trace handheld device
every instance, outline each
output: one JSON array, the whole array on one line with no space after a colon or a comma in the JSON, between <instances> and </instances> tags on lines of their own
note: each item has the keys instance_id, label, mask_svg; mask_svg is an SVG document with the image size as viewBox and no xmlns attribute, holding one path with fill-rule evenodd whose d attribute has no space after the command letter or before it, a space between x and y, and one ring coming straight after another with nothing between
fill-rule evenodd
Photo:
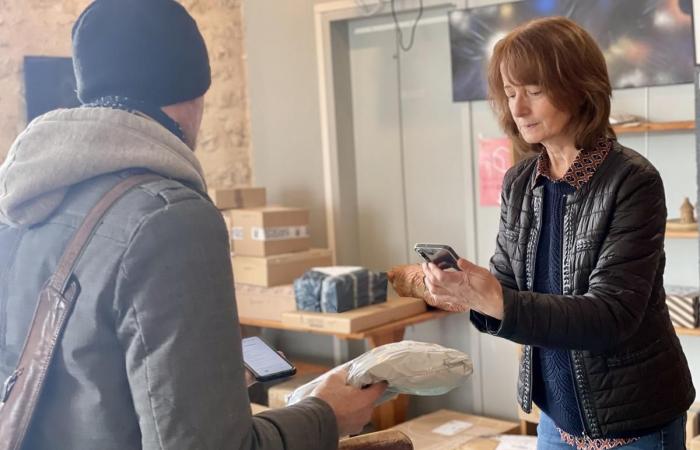
<instances>
[{"instance_id":1,"label":"handheld device","mask_svg":"<svg viewBox=\"0 0 700 450\"><path fill-rule=\"evenodd\" d=\"M296 373L296 369L291 362L286 359L267 344L260 338L256 336L242 339L243 359L244 364L252 373L257 381L267 381L290 376Z\"/></svg>"},{"instance_id":2,"label":"handheld device","mask_svg":"<svg viewBox=\"0 0 700 450\"><path fill-rule=\"evenodd\" d=\"M442 270L452 269L456 271L460 271L457 261L458 261L459 257L455 251L450 246L441 244L418 243L414 245L414 249L425 261L434 263L439 268Z\"/></svg>"}]
</instances>

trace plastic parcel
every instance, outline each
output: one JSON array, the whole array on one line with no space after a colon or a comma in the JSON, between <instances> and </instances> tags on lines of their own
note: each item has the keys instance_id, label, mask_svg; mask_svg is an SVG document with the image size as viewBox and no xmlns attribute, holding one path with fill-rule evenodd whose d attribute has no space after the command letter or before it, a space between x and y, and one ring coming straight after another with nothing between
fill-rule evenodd
<instances>
[{"instance_id":1,"label":"plastic parcel","mask_svg":"<svg viewBox=\"0 0 700 450\"><path fill-rule=\"evenodd\" d=\"M402 341L381 346L363 354L343 365L349 371L348 384L360 387L383 381L388 382L388 388L376 404L382 403L401 393L424 396L441 395L463 384L473 371L473 365L469 356L462 352L435 344L412 341ZM310 395L313 390L328 375L327 373L294 390L287 399L288 406L295 403Z\"/></svg>"}]
</instances>

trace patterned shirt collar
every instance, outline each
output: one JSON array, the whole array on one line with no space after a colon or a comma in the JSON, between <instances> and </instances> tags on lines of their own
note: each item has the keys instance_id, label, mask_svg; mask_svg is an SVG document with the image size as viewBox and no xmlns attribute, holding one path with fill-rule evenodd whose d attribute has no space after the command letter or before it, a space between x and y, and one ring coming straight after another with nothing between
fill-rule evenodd
<instances>
[{"instance_id":1,"label":"patterned shirt collar","mask_svg":"<svg viewBox=\"0 0 700 450\"><path fill-rule=\"evenodd\" d=\"M535 183L543 176L552 181L563 181L578 190L591 179L595 172L605 159L611 149L613 141L608 138L600 138L592 149L585 149L581 150L563 177L559 180L554 179L551 175L550 166L550 161L547 153L544 149L538 158Z\"/></svg>"}]
</instances>

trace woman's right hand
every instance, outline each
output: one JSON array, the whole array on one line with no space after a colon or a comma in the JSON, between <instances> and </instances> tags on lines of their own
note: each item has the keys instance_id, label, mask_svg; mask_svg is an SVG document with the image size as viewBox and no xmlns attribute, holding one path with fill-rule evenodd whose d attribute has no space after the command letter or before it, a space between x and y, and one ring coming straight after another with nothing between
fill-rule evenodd
<instances>
[{"instance_id":1,"label":"woman's right hand","mask_svg":"<svg viewBox=\"0 0 700 450\"><path fill-rule=\"evenodd\" d=\"M451 272L442 270L432 263L422 263L422 271L425 276L425 284L428 291L425 301L432 306L452 312L465 312L472 309L497 319L502 320L504 312L504 305L502 288L498 280L486 269L461 258L458 262L460 271Z\"/></svg>"}]
</instances>

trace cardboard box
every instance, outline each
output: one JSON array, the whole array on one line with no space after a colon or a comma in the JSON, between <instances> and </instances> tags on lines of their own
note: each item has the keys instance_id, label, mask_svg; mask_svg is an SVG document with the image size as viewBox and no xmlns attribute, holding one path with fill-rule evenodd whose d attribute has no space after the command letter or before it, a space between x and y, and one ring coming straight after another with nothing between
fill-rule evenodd
<instances>
[{"instance_id":1,"label":"cardboard box","mask_svg":"<svg viewBox=\"0 0 700 450\"><path fill-rule=\"evenodd\" d=\"M426 311L426 304L422 299L410 298L391 298L385 303L364 307L341 313L324 313L300 311L282 313L282 322L287 325L299 327L311 330L319 330L336 333L350 333L357 332L419 314Z\"/></svg>"},{"instance_id":2,"label":"cardboard box","mask_svg":"<svg viewBox=\"0 0 700 450\"><path fill-rule=\"evenodd\" d=\"M289 284L313 267L332 266L332 251L325 249L312 249L307 251L261 257L234 255L232 259L234 278L237 283L249 284L268 287Z\"/></svg>"},{"instance_id":3,"label":"cardboard box","mask_svg":"<svg viewBox=\"0 0 700 450\"><path fill-rule=\"evenodd\" d=\"M233 237L232 235L233 223L231 219L230 215L228 211L222 211L222 216L226 225L226 227L228 235L229 243L230 243L232 248L232 241Z\"/></svg>"},{"instance_id":4,"label":"cardboard box","mask_svg":"<svg viewBox=\"0 0 700 450\"><path fill-rule=\"evenodd\" d=\"M691 440L690 443L689 450L700 450L700 436L697 436Z\"/></svg>"},{"instance_id":5,"label":"cardboard box","mask_svg":"<svg viewBox=\"0 0 700 450\"><path fill-rule=\"evenodd\" d=\"M248 208L261 207L266 205L266 190L262 187L233 187L235 188L212 189L208 190L208 194L218 209L223 210L242 208Z\"/></svg>"},{"instance_id":6,"label":"cardboard box","mask_svg":"<svg viewBox=\"0 0 700 450\"><path fill-rule=\"evenodd\" d=\"M315 373L298 374L288 380L270 387L268 391L268 402L269 408L281 408L286 406L286 397L299 387L311 381L321 375L324 371L320 371Z\"/></svg>"},{"instance_id":7,"label":"cardboard box","mask_svg":"<svg viewBox=\"0 0 700 450\"><path fill-rule=\"evenodd\" d=\"M263 412L269 409L271 409L263 405L260 405L255 403L251 403L251 410L253 415Z\"/></svg>"},{"instance_id":8,"label":"cardboard box","mask_svg":"<svg viewBox=\"0 0 700 450\"><path fill-rule=\"evenodd\" d=\"M309 211L303 208L271 207L229 210L232 225L232 246L235 256L266 256L310 250L310 240L308 232L309 216Z\"/></svg>"},{"instance_id":9,"label":"cardboard box","mask_svg":"<svg viewBox=\"0 0 700 450\"><path fill-rule=\"evenodd\" d=\"M686 447L690 448L692 439L700 434L700 402L695 402L689 409L687 413L686 430Z\"/></svg>"},{"instance_id":10,"label":"cardboard box","mask_svg":"<svg viewBox=\"0 0 700 450\"><path fill-rule=\"evenodd\" d=\"M240 284L236 283L235 287L237 308L239 317L260 320L266 320L280 322L282 319L282 313L286 311L294 311L296 307L293 285L285 285L268 288L252 285Z\"/></svg>"},{"instance_id":11,"label":"cardboard box","mask_svg":"<svg viewBox=\"0 0 700 450\"><path fill-rule=\"evenodd\" d=\"M440 449L461 450L494 450L499 444L498 435L507 434L517 434L519 430L519 423L512 422L447 410L440 410L435 412L416 418L393 427L409 436L413 443L415 450L436 450Z\"/></svg>"}]
</instances>

